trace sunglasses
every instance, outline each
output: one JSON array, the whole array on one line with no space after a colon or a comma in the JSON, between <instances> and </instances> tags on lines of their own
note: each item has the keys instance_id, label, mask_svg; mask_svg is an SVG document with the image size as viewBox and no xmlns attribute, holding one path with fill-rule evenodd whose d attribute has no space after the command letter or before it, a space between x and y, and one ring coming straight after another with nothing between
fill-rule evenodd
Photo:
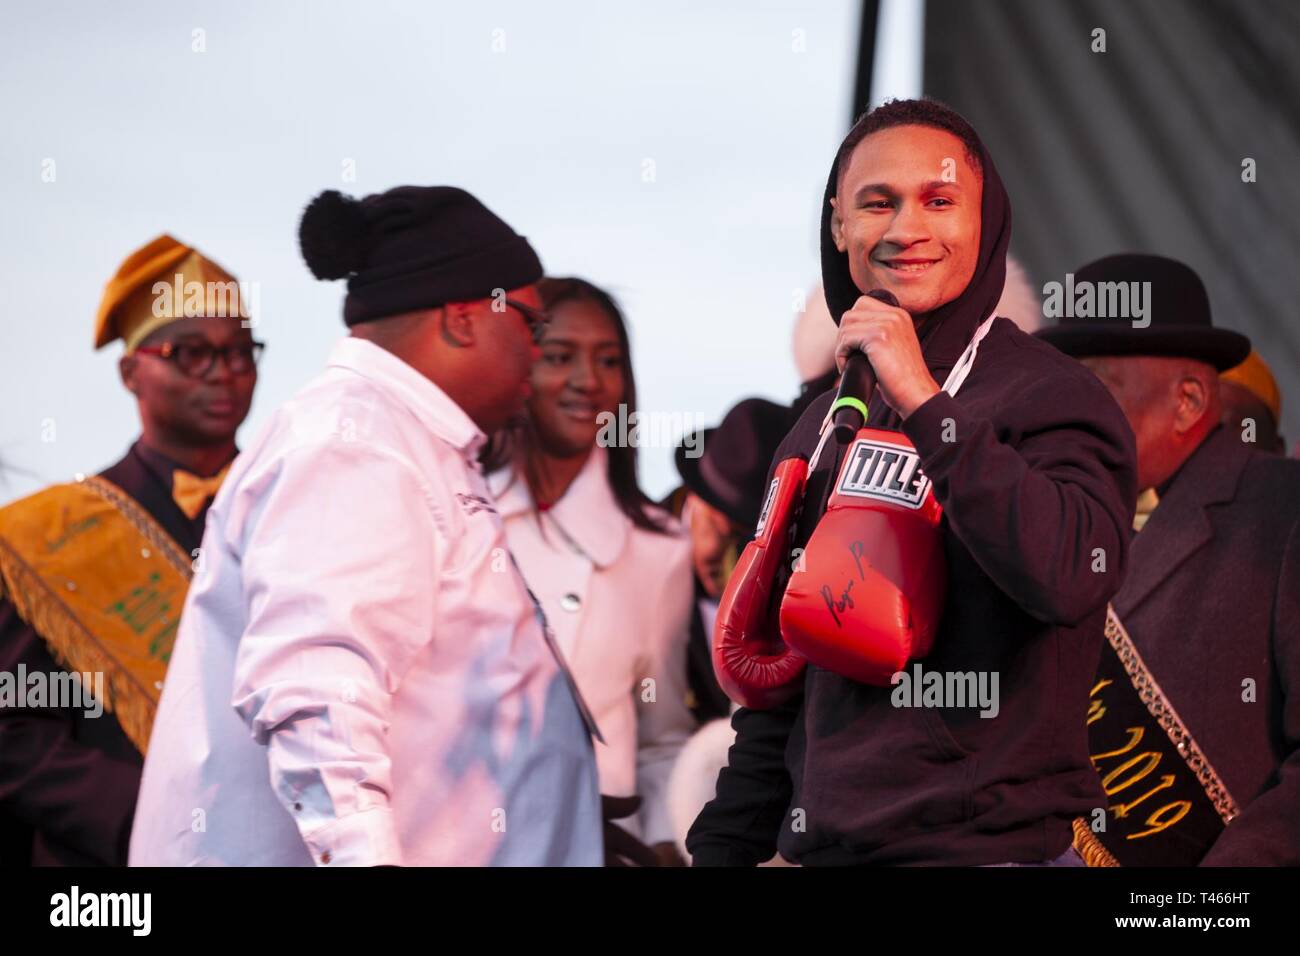
<instances>
[{"instance_id":1,"label":"sunglasses","mask_svg":"<svg viewBox=\"0 0 1300 956\"><path fill-rule=\"evenodd\" d=\"M504 301L509 306L520 312L529 326L534 344L540 344L551 320L551 316L546 312L507 297Z\"/></svg>"},{"instance_id":2,"label":"sunglasses","mask_svg":"<svg viewBox=\"0 0 1300 956\"><path fill-rule=\"evenodd\" d=\"M166 342L157 346L137 347L134 352L157 356L175 363L182 373L192 378L202 378L212 370L219 355L232 374L243 374L252 370L256 365L265 347L263 342L253 341L248 343L220 347L207 343L182 343Z\"/></svg>"}]
</instances>

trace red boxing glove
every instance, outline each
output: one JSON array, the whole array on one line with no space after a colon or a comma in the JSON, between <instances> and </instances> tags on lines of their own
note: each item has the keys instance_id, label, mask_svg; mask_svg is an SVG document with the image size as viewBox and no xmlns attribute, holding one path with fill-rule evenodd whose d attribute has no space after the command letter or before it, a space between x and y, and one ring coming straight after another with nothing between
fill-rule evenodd
<instances>
[{"instance_id":1,"label":"red boxing glove","mask_svg":"<svg viewBox=\"0 0 1300 956\"><path fill-rule=\"evenodd\" d=\"M942 615L946 586L946 565L940 521L943 512L921 467L918 453L904 434L863 427L848 449L827 507L790 579L780 610L780 631L787 644L818 666L866 684L889 686L893 674L929 652Z\"/></svg>"},{"instance_id":2,"label":"red boxing glove","mask_svg":"<svg viewBox=\"0 0 1300 956\"><path fill-rule=\"evenodd\" d=\"M718 683L733 701L743 706L758 709L772 708L792 696L799 688L806 661L782 642L772 593L782 562L788 558L791 529L802 500L807 474L807 461L799 456L782 461L776 467L753 540L748 543L730 577L719 606L714 631L712 654Z\"/></svg>"}]
</instances>

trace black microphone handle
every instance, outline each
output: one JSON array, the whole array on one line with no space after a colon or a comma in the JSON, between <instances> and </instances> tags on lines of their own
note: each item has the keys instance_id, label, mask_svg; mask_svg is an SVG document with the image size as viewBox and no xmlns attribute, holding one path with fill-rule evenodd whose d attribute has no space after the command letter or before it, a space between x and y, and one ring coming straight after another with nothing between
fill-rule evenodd
<instances>
[{"instance_id":1,"label":"black microphone handle","mask_svg":"<svg viewBox=\"0 0 1300 956\"><path fill-rule=\"evenodd\" d=\"M859 350L852 353L847 360L834 404L833 427L836 441L842 445L847 444L867 420L866 408L875 389L876 376L865 353Z\"/></svg>"},{"instance_id":2,"label":"black microphone handle","mask_svg":"<svg viewBox=\"0 0 1300 956\"><path fill-rule=\"evenodd\" d=\"M837 442L842 445L847 444L867 421L867 409L876 385L876 376L865 353L858 349L848 357L832 408L833 431ZM896 308L900 304L893 294L885 290L873 290L866 294Z\"/></svg>"}]
</instances>

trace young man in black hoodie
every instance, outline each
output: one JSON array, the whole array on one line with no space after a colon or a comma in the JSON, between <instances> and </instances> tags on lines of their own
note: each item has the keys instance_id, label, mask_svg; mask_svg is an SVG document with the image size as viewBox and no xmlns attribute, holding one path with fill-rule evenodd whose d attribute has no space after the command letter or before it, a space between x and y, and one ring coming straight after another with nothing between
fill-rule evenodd
<instances>
[{"instance_id":1,"label":"young man in black hoodie","mask_svg":"<svg viewBox=\"0 0 1300 956\"><path fill-rule=\"evenodd\" d=\"M740 709L732 720L738 735L712 801L698 817L686 842L696 865L752 865L779 853L797 864L978 864L1073 862L1073 822L1106 804L1089 756L1085 716L1101 645L1106 604L1122 581L1136 489L1134 438L1119 408L1092 374L1000 318L991 323L957 399L939 388L997 302L1003 286L1011 223L1009 202L991 158L970 126L956 113L932 101L894 101L863 116L844 140L829 175L821 226L823 280L831 313L840 323L838 359L859 348L867 353L879 381L868 411L872 427L901 431L915 446L941 506L948 586L943 619L924 671L996 676L1001 700L989 708L893 706L897 688L864 685L810 664L795 697L771 710ZM810 476L792 545L802 549L819 521L843 452L831 441ZM805 411L776 455L811 457L834 394L829 390ZM863 295L878 288L894 293L898 308Z\"/></svg>"}]
</instances>

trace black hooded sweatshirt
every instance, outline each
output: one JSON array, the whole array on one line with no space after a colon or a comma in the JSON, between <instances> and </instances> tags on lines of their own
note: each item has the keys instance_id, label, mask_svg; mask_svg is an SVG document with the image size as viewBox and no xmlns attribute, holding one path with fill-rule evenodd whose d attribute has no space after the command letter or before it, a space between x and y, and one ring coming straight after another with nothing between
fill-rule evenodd
<instances>
[{"instance_id":1,"label":"black hooded sweatshirt","mask_svg":"<svg viewBox=\"0 0 1300 956\"><path fill-rule=\"evenodd\" d=\"M981 864L1046 861L1063 853L1071 842L1071 821L1107 804L1089 757L1086 716L1100 654L1106 603L1121 585L1137 488L1134 437L1120 409L1097 378L1075 361L998 317L980 345L974 367L955 398L940 391L903 422L877 395L869 405L872 426L901 431L915 444L942 508L949 586L942 623L923 671L998 674L998 715L981 718L979 708L895 707L891 687L870 687L809 664L801 692L779 709L741 709L732 717L737 736L712 800L696 819L686 842L696 865L754 865L776 853L800 864ZM1001 295L1011 224L1009 200L988 152L980 145L983 179L979 260L964 294L921 319L917 333L930 374L940 384ZM836 195L837 169L831 168L821 226L822 271L828 304L837 322L861 294L850 276L847 258L831 242L829 197ZM810 479L793 544L802 548L816 526L843 453L831 439ZM772 464L796 454L811 458L834 390L814 400L785 439Z\"/></svg>"}]
</instances>

